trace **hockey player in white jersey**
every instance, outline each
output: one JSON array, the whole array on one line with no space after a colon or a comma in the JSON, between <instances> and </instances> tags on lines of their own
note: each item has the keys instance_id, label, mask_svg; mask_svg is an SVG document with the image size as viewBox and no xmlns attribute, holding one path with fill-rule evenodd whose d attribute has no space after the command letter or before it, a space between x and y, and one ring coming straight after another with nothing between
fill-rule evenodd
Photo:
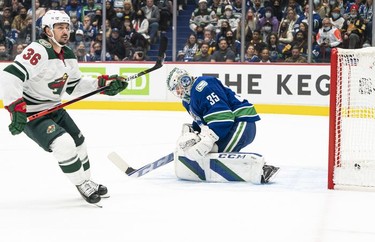
<instances>
[{"instance_id":1,"label":"hockey player in white jersey","mask_svg":"<svg viewBox=\"0 0 375 242\"><path fill-rule=\"evenodd\" d=\"M256 133L256 123L260 118L252 104L241 98L229 88L224 86L217 78L209 76L201 76L196 78L190 75L185 69L174 68L170 73L167 79L167 87L174 95L182 99L182 104L194 120L191 124L184 124L181 137L179 138L175 155L175 168L176 174L179 178L189 180L222 182L227 181L247 181L257 184L269 183L270 179L280 168L265 164L263 156L255 153L238 152L254 141Z\"/></svg>"},{"instance_id":2,"label":"hockey player in white jersey","mask_svg":"<svg viewBox=\"0 0 375 242\"><path fill-rule=\"evenodd\" d=\"M127 85L123 78L117 75L110 76L106 75L99 76L97 79L93 78L82 79L77 60L73 52L67 45L70 33L70 17L63 11L50 10L44 16L42 20L43 33L42 38L30 44L15 58L14 62L6 67L1 73L0 79L1 91L5 108L10 112L11 122L9 129L14 136L23 132L47 152L52 152L63 172L76 187L84 199L90 203L97 203L101 200L101 196L107 196L107 189L104 185L98 184L91 180L89 160L84 137L78 127L65 110L61 109L31 121L27 123L27 117L60 104L64 93L75 95L82 95L106 85L110 85L103 94L115 95L125 89Z\"/></svg>"}]
</instances>

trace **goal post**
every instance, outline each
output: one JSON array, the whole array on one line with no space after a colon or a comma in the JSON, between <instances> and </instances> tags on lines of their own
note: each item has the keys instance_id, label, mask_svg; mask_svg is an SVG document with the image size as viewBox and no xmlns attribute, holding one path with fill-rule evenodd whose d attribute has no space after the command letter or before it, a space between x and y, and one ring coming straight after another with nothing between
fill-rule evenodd
<instances>
[{"instance_id":1,"label":"goal post","mask_svg":"<svg viewBox=\"0 0 375 242\"><path fill-rule=\"evenodd\" d=\"M360 49L333 49L331 53L331 72L330 91L329 136L328 189L353 189L357 190L368 189L375 190L375 47L369 47Z\"/></svg>"}]
</instances>

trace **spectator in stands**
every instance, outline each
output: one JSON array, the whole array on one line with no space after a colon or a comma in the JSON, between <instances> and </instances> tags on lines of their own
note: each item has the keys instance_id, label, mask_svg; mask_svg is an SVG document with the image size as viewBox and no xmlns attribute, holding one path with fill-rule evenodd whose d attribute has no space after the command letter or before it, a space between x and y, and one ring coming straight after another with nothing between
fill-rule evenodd
<instances>
[{"instance_id":1,"label":"spectator in stands","mask_svg":"<svg viewBox=\"0 0 375 242\"><path fill-rule=\"evenodd\" d=\"M132 26L134 30L133 36L132 34L131 38L131 42L134 47L141 47L144 52L148 46L148 41L150 40L150 36L148 35L149 25L148 19L145 16L143 9L139 9L136 14L134 19L132 23Z\"/></svg>"},{"instance_id":2,"label":"spectator in stands","mask_svg":"<svg viewBox=\"0 0 375 242\"><path fill-rule=\"evenodd\" d=\"M13 52L12 57L11 59L14 60L17 55L21 54L25 47L24 48L24 44L20 44L22 43L16 45L14 53Z\"/></svg>"},{"instance_id":3,"label":"spectator in stands","mask_svg":"<svg viewBox=\"0 0 375 242\"><path fill-rule=\"evenodd\" d=\"M40 3L39 0L35 0L35 15L36 19L39 19L40 18L45 14L46 10L44 7L40 7ZM28 9L27 14L27 15L32 16L32 10L33 10L32 8Z\"/></svg>"},{"instance_id":4,"label":"spectator in stands","mask_svg":"<svg viewBox=\"0 0 375 242\"><path fill-rule=\"evenodd\" d=\"M77 0L70 0L68 3L68 4L65 9L65 11L70 17L74 16L78 17L76 18L81 21L82 19L82 7L79 1Z\"/></svg>"},{"instance_id":5,"label":"spectator in stands","mask_svg":"<svg viewBox=\"0 0 375 242\"><path fill-rule=\"evenodd\" d=\"M113 4L111 0L106 0L105 6L106 20L110 20L114 18L115 16L116 18L116 11L114 9Z\"/></svg>"},{"instance_id":6,"label":"spectator in stands","mask_svg":"<svg viewBox=\"0 0 375 242\"><path fill-rule=\"evenodd\" d=\"M9 21L7 22L12 23L13 21L13 16L11 14L11 8L7 7L6 6L3 10L3 15L0 15L0 27L3 28L4 28L4 25L5 21Z\"/></svg>"},{"instance_id":7,"label":"spectator in stands","mask_svg":"<svg viewBox=\"0 0 375 242\"><path fill-rule=\"evenodd\" d=\"M144 50L140 49L134 49L136 50L132 53L130 58L129 59L129 60L138 61L145 61L147 57Z\"/></svg>"},{"instance_id":8,"label":"spectator in stands","mask_svg":"<svg viewBox=\"0 0 375 242\"><path fill-rule=\"evenodd\" d=\"M251 41L249 43L250 45L251 43L260 54L260 50L261 50L267 46L267 44L263 41L260 30L254 30L253 33L253 37Z\"/></svg>"},{"instance_id":9,"label":"spectator in stands","mask_svg":"<svg viewBox=\"0 0 375 242\"><path fill-rule=\"evenodd\" d=\"M371 44L372 42L372 28L373 10L373 0L366 0L366 3L361 5L359 9L359 12L361 16L364 20L365 26L366 24L365 35L365 40L364 38L365 43Z\"/></svg>"},{"instance_id":10,"label":"spectator in stands","mask_svg":"<svg viewBox=\"0 0 375 242\"><path fill-rule=\"evenodd\" d=\"M116 14L110 21L111 28L115 28L119 29L123 26L124 18L124 13L123 4L119 6L115 6L114 9L116 13Z\"/></svg>"},{"instance_id":11,"label":"spectator in stands","mask_svg":"<svg viewBox=\"0 0 375 242\"><path fill-rule=\"evenodd\" d=\"M219 49L214 52L211 56L211 62L234 62L235 60L235 55L233 51L229 48L228 47L227 41L225 37L223 37L219 39Z\"/></svg>"},{"instance_id":12,"label":"spectator in stands","mask_svg":"<svg viewBox=\"0 0 375 242\"><path fill-rule=\"evenodd\" d=\"M258 62L260 61L260 57L259 59L257 52L258 53L254 46L255 45L249 44L247 48L244 56L244 62Z\"/></svg>"},{"instance_id":13,"label":"spectator in stands","mask_svg":"<svg viewBox=\"0 0 375 242\"><path fill-rule=\"evenodd\" d=\"M265 10L265 12L264 17L260 18L258 24L257 29L261 29L267 24L265 23L270 23L271 25L271 29L267 31L270 33L273 32L277 32L279 27L279 23L278 19L274 16L272 7L267 7Z\"/></svg>"},{"instance_id":14,"label":"spectator in stands","mask_svg":"<svg viewBox=\"0 0 375 242\"><path fill-rule=\"evenodd\" d=\"M265 9L264 5L263 5L261 0L253 0L253 5L252 10L253 8L254 15L256 15L259 20L261 18L264 17Z\"/></svg>"},{"instance_id":15,"label":"spectator in stands","mask_svg":"<svg viewBox=\"0 0 375 242\"><path fill-rule=\"evenodd\" d=\"M220 28L217 28L216 31L216 42L218 42L221 37L226 37L226 32L230 30L231 29L229 23L229 22L224 20L224 21L221 22L221 24Z\"/></svg>"},{"instance_id":16,"label":"spectator in stands","mask_svg":"<svg viewBox=\"0 0 375 242\"><path fill-rule=\"evenodd\" d=\"M159 8L155 5L154 4L154 0L146 0L146 6L145 6L141 8L145 14L146 17L149 23L149 29L148 33L150 37L150 41L151 43L155 43L157 40L157 33L159 28L160 14Z\"/></svg>"},{"instance_id":17,"label":"spectator in stands","mask_svg":"<svg viewBox=\"0 0 375 242\"><path fill-rule=\"evenodd\" d=\"M178 52L177 61L181 61L188 62L193 60L193 58L198 51L199 49L199 47L197 43L197 39L195 34L190 34L190 35L187 40L183 49Z\"/></svg>"},{"instance_id":18,"label":"spectator in stands","mask_svg":"<svg viewBox=\"0 0 375 242\"><path fill-rule=\"evenodd\" d=\"M291 56L285 59L285 62L294 63L307 63L307 59L303 56L301 55L301 51L299 47L297 46L293 46L291 53Z\"/></svg>"},{"instance_id":19,"label":"spectator in stands","mask_svg":"<svg viewBox=\"0 0 375 242\"><path fill-rule=\"evenodd\" d=\"M230 30L226 32L226 38L228 46L228 48L229 48L234 52L235 56L235 60L236 62L240 60L241 50L241 42L235 39L233 31Z\"/></svg>"},{"instance_id":20,"label":"spectator in stands","mask_svg":"<svg viewBox=\"0 0 375 242\"><path fill-rule=\"evenodd\" d=\"M129 17L126 17L123 23L123 25L121 29L119 30L119 34L123 39L124 37L124 41L130 41L131 37L135 32L134 28L133 27L132 23Z\"/></svg>"},{"instance_id":21,"label":"spectator in stands","mask_svg":"<svg viewBox=\"0 0 375 242\"><path fill-rule=\"evenodd\" d=\"M100 45L103 45L103 31L101 30L100 29L94 40L92 42L91 40L90 47L90 52L88 53L93 54L95 50L94 49L94 44L98 42L102 44Z\"/></svg>"},{"instance_id":22,"label":"spectator in stands","mask_svg":"<svg viewBox=\"0 0 375 242\"><path fill-rule=\"evenodd\" d=\"M170 0L156 0L155 5L159 8L160 14L159 28L162 33L164 33L167 31L172 15L172 1Z\"/></svg>"},{"instance_id":23,"label":"spectator in stands","mask_svg":"<svg viewBox=\"0 0 375 242\"><path fill-rule=\"evenodd\" d=\"M60 1L58 0L51 0L50 4L46 11L51 10L64 10L64 6L63 8L60 4Z\"/></svg>"},{"instance_id":24,"label":"spectator in stands","mask_svg":"<svg viewBox=\"0 0 375 242\"><path fill-rule=\"evenodd\" d=\"M358 6L354 4L350 7L350 15L346 22L345 20L342 30L344 34L343 39L344 37L344 48L353 49L357 48L361 48L362 46L363 35L366 28L363 18L359 15L358 10Z\"/></svg>"},{"instance_id":25,"label":"spectator in stands","mask_svg":"<svg viewBox=\"0 0 375 242\"><path fill-rule=\"evenodd\" d=\"M75 38L75 34L78 29L83 30L83 24L76 15L75 16L74 14L70 16L71 21L70 30L70 42L74 42L76 40Z\"/></svg>"},{"instance_id":26,"label":"spectator in stands","mask_svg":"<svg viewBox=\"0 0 375 242\"><path fill-rule=\"evenodd\" d=\"M293 41L293 36L292 32L289 28L289 20L286 19L281 22L279 31L278 35L279 37L279 41L280 45L285 46L289 44Z\"/></svg>"},{"instance_id":27,"label":"spectator in stands","mask_svg":"<svg viewBox=\"0 0 375 242\"><path fill-rule=\"evenodd\" d=\"M12 30L11 27L11 23L7 20L6 19L3 23L3 28L0 28L1 35L0 42L0 43L5 44L6 48L8 49L10 54L12 53L14 44L16 43L18 38L18 34L16 30Z\"/></svg>"},{"instance_id":28,"label":"spectator in stands","mask_svg":"<svg viewBox=\"0 0 375 242\"><path fill-rule=\"evenodd\" d=\"M322 19L328 16L330 16L329 15L331 11L330 6L326 1L327 0L313 0L314 9L314 13L315 12L319 15L320 19Z\"/></svg>"},{"instance_id":29,"label":"spectator in stands","mask_svg":"<svg viewBox=\"0 0 375 242\"><path fill-rule=\"evenodd\" d=\"M340 46L343 41L342 39L340 30L333 26L332 25L329 18L325 17L327 18L324 18L322 23L323 25L321 29L319 31L316 37L316 40L320 47L320 49L322 56L322 60L325 62L329 62L330 60L331 53L331 49Z\"/></svg>"},{"instance_id":30,"label":"spectator in stands","mask_svg":"<svg viewBox=\"0 0 375 242\"><path fill-rule=\"evenodd\" d=\"M82 21L84 21L84 17L86 16L90 17L92 22L94 21L95 15L96 10L101 10L102 8L100 4L95 3L95 0L87 0L87 4L82 7Z\"/></svg>"},{"instance_id":31,"label":"spectator in stands","mask_svg":"<svg viewBox=\"0 0 375 242\"><path fill-rule=\"evenodd\" d=\"M215 51L216 47L216 42L213 37L213 32L209 30L205 30L204 33L204 38L203 42L207 43L209 45L208 52L210 55Z\"/></svg>"},{"instance_id":32,"label":"spectator in stands","mask_svg":"<svg viewBox=\"0 0 375 242\"><path fill-rule=\"evenodd\" d=\"M307 35L308 33L308 23L307 23L303 21L301 22L300 22L298 31L301 31Z\"/></svg>"},{"instance_id":33,"label":"spectator in stands","mask_svg":"<svg viewBox=\"0 0 375 242\"><path fill-rule=\"evenodd\" d=\"M209 43L204 41L201 45L200 49L194 56L192 61L195 62L210 62L211 58L211 54L209 53L210 47Z\"/></svg>"},{"instance_id":34,"label":"spectator in stands","mask_svg":"<svg viewBox=\"0 0 375 242\"><path fill-rule=\"evenodd\" d=\"M239 19L233 15L233 10L232 6L228 4L228 5L225 6L225 10L224 13L219 19L217 23L217 27L219 28L221 27L221 23L224 21L229 23L230 29L231 31L235 31L237 29L239 21Z\"/></svg>"},{"instance_id":35,"label":"spectator in stands","mask_svg":"<svg viewBox=\"0 0 375 242\"><path fill-rule=\"evenodd\" d=\"M92 21L92 24L96 29L98 32L101 28L102 30L102 11L103 10L99 9L95 11L95 14Z\"/></svg>"},{"instance_id":36,"label":"spectator in stands","mask_svg":"<svg viewBox=\"0 0 375 242\"><path fill-rule=\"evenodd\" d=\"M293 10L294 14L295 14L299 16L303 14L303 11L301 5L295 0L288 0L287 3L288 4L284 6L282 12L282 16L285 20L289 14L289 10Z\"/></svg>"},{"instance_id":37,"label":"spectator in stands","mask_svg":"<svg viewBox=\"0 0 375 242\"><path fill-rule=\"evenodd\" d=\"M260 30L263 42L266 42L267 41L268 37L272 32L272 23L269 21L267 21Z\"/></svg>"},{"instance_id":38,"label":"spectator in stands","mask_svg":"<svg viewBox=\"0 0 375 242\"><path fill-rule=\"evenodd\" d=\"M345 20L342 16L340 10L341 9L337 7L331 10L331 16L330 20L333 25L334 26L341 31L342 28L345 21Z\"/></svg>"},{"instance_id":39,"label":"spectator in stands","mask_svg":"<svg viewBox=\"0 0 375 242\"><path fill-rule=\"evenodd\" d=\"M217 19L218 19L222 16L224 12L225 2L221 0L212 0L212 1L208 8L210 8L213 12L214 10Z\"/></svg>"},{"instance_id":40,"label":"spectator in stands","mask_svg":"<svg viewBox=\"0 0 375 242\"><path fill-rule=\"evenodd\" d=\"M274 11L274 16L278 19L279 23L283 17L282 11L282 7L280 3L283 0L279 1L281 0L272 0L273 5L272 6L272 7Z\"/></svg>"},{"instance_id":41,"label":"spectator in stands","mask_svg":"<svg viewBox=\"0 0 375 242\"><path fill-rule=\"evenodd\" d=\"M11 60L11 56L8 52L6 46L4 44L0 44L0 61L9 61Z\"/></svg>"},{"instance_id":42,"label":"spectator in stands","mask_svg":"<svg viewBox=\"0 0 375 242\"><path fill-rule=\"evenodd\" d=\"M91 16L84 16L83 27L84 38L83 41L85 45L87 51L89 51L91 43L95 38L97 34L98 29L94 26L92 25L92 21L90 17Z\"/></svg>"},{"instance_id":43,"label":"spectator in stands","mask_svg":"<svg viewBox=\"0 0 375 242\"><path fill-rule=\"evenodd\" d=\"M307 3L304 8L304 12L298 19L293 28L293 33L295 34L299 29L299 24L302 22L306 22L308 25L309 19L309 6ZM319 14L314 11L316 10L313 10L313 32L316 33L320 30L319 29L321 26L322 19Z\"/></svg>"},{"instance_id":44,"label":"spectator in stands","mask_svg":"<svg viewBox=\"0 0 375 242\"><path fill-rule=\"evenodd\" d=\"M282 60L283 60L282 52L282 48L283 48L279 43L277 34L275 33L271 33L268 37L267 42L266 42L270 52L270 60L273 62L278 62Z\"/></svg>"},{"instance_id":45,"label":"spectator in stands","mask_svg":"<svg viewBox=\"0 0 375 242\"><path fill-rule=\"evenodd\" d=\"M132 22L134 19L135 12L133 8L133 6L131 0L125 0L123 6L123 11L124 15L123 17L124 19L128 19Z\"/></svg>"},{"instance_id":46,"label":"spectator in stands","mask_svg":"<svg viewBox=\"0 0 375 242\"><path fill-rule=\"evenodd\" d=\"M86 52L85 46L83 42L81 42L77 47L75 50L75 53L77 57L77 61L80 62L85 62L89 61L88 59L90 56L91 55Z\"/></svg>"},{"instance_id":47,"label":"spectator in stands","mask_svg":"<svg viewBox=\"0 0 375 242\"><path fill-rule=\"evenodd\" d=\"M13 21L12 24L12 29L17 31L19 33L28 25L27 14L27 9L25 7L21 7L19 14L20 15L15 16Z\"/></svg>"},{"instance_id":48,"label":"spectator in stands","mask_svg":"<svg viewBox=\"0 0 375 242\"><path fill-rule=\"evenodd\" d=\"M211 32L214 28L214 25L213 25L216 21L216 17L215 13L212 9L208 8L207 7L207 0L199 0L198 7L192 13L191 18L189 24L190 29L195 33L197 33L197 29L200 25L204 30L211 30Z\"/></svg>"},{"instance_id":49,"label":"spectator in stands","mask_svg":"<svg viewBox=\"0 0 375 242\"><path fill-rule=\"evenodd\" d=\"M89 52L90 50L87 43L86 44L82 41L84 41L84 33L82 29L77 29L74 35L74 39L69 42L69 47L73 50L75 50L79 44L84 43L85 45L86 51Z\"/></svg>"},{"instance_id":50,"label":"spectator in stands","mask_svg":"<svg viewBox=\"0 0 375 242\"><path fill-rule=\"evenodd\" d=\"M271 63L269 50L268 47L264 47L266 48L261 49L259 56L260 56L260 61L258 62L263 63Z\"/></svg>"},{"instance_id":51,"label":"spectator in stands","mask_svg":"<svg viewBox=\"0 0 375 242\"><path fill-rule=\"evenodd\" d=\"M20 43L24 43L29 45L32 41L32 18L31 16L27 16L26 18L27 22L27 26L20 31L18 38L18 42ZM39 36L40 33L35 34L38 36Z\"/></svg>"},{"instance_id":52,"label":"spectator in stands","mask_svg":"<svg viewBox=\"0 0 375 242\"><path fill-rule=\"evenodd\" d=\"M128 52L128 50L125 45L124 40L123 38L119 36L119 31L117 28L113 28L109 39L107 39L106 44L107 44L106 49L111 55L112 59L115 61L120 61L124 59L124 58L128 56L127 50Z\"/></svg>"},{"instance_id":53,"label":"spectator in stands","mask_svg":"<svg viewBox=\"0 0 375 242\"><path fill-rule=\"evenodd\" d=\"M93 45L94 52L92 54L91 53L87 59L87 61L101 61L102 49L102 43L98 42L95 42ZM107 51L105 54L105 61L110 61L112 60L111 56Z\"/></svg>"},{"instance_id":54,"label":"spectator in stands","mask_svg":"<svg viewBox=\"0 0 375 242\"><path fill-rule=\"evenodd\" d=\"M288 26L288 30L294 35L299 27L299 21L302 21L300 20L299 19L299 15L296 14L295 10L291 9L289 11L288 9L288 14L286 18L284 19L287 19L289 24ZM304 20L305 16L301 15Z\"/></svg>"},{"instance_id":55,"label":"spectator in stands","mask_svg":"<svg viewBox=\"0 0 375 242\"><path fill-rule=\"evenodd\" d=\"M249 32L253 33L252 32L257 29L257 25L259 20L258 16L254 13L254 10L250 8L247 12L247 20L245 25L246 25L245 29L252 30Z\"/></svg>"},{"instance_id":56,"label":"spectator in stands","mask_svg":"<svg viewBox=\"0 0 375 242\"><path fill-rule=\"evenodd\" d=\"M296 46L297 46L303 55L307 55L308 43L307 36L304 32L300 31L298 31L295 36L294 39L291 44L286 45L283 49L282 52L284 56L284 58L290 57L292 54L292 48Z\"/></svg>"},{"instance_id":57,"label":"spectator in stands","mask_svg":"<svg viewBox=\"0 0 375 242\"><path fill-rule=\"evenodd\" d=\"M232 2L233 14L237 19L241 19L242 17L242 0L235 0L233 1ZM246 11L245 12L246 14Z\"/></svg>"},{"instance_id":58,"label":"spectator in stands","mask_svg":"<svg viewBox=\"0 0 375 242\"><path fill-rule=\"evenodd\" d=\"M146 6L146 1L144 0L132 0L133 7L134 11L136 11L140 9L141 9L141 8Z\"/></svg>"}]
</instances>

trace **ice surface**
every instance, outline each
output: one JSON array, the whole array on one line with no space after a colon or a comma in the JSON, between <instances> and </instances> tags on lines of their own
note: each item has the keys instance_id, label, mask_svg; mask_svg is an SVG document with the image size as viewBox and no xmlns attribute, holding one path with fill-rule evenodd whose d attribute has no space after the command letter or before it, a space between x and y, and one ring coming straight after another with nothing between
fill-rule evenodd
<instances>
[{"instance_id":1,"label":"ice surface","mask_svg":"<svg viewBox=\"0 0 375 242\"><path fill-rule=\"evenodd\" d=\"M328 117L315 117L284 115L261 115L255 142L244 150L263 154L269 164L280 166L281 170L272 184L256 186L248 183L201 183L180 181L175 178L173 162L151 172L141 178L130 178L121 173L106 157L111 151L116 151L134 167L140 167L171 152L179 135L182 123L192 121L186 112L136 111L108 111L68 110L86 137L94 180L108 186L111 197L102 201L103 209L86 204L75 188L63 174L51 154L45 152L23 134L12 137L7 129L9 117L5 110L0 110L0 178L1 184L0 207L0 242L7 242L138 242L222 242L274 241L301 242L375 242L375 236L375 192L333 191L327 189Z\"/></svg>"}]
</instances>

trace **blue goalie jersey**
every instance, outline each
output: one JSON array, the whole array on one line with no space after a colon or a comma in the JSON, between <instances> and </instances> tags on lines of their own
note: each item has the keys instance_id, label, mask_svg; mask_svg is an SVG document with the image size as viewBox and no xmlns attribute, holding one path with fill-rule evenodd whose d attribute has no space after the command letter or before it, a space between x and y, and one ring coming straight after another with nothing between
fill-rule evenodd
<instances>
[{"instance_id":1,"label":"blue goalie jersey","mask_svg":"<svg viewBox=\"0 0 375 242\"><path fill-rule=\"evenodd\" d=\"M192 86L189 101L184 100L183 104L186 109L194 119L193 126L195 130L199 130L198 125L206 125L219 136L219 142L216 143L219 145L219 151L225 151L225 149L220 147L220 140L229 140L231 135L232 136L236 135L235 131L233 131L234 127L238 125L238 123L254 123L260 119L253 105L239 96L229 88L224 86L217 78L209 76L203 76L197 78ZM241 135L247 135L242 133L241 133Z\"/></svg>"}]
</instances>

